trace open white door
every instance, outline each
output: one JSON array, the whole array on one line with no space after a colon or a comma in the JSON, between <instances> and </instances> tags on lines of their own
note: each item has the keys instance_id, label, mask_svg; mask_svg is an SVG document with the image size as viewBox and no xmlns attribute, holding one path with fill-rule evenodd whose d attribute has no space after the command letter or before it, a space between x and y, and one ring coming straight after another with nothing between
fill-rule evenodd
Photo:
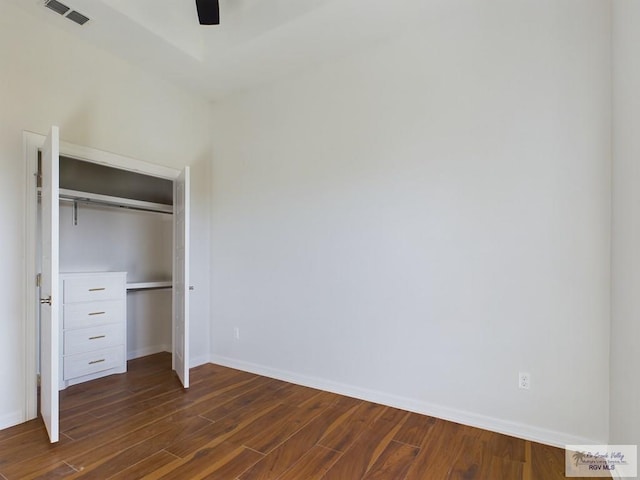
<instances>
[{"instance_id":1,"label":"open white door","mask_svg":"<svg viewBox=\"0 0 640 480\"><path fill-rule=\"evenodd\" d=\"M173 335L172 364L185 389L189 387L189 229L190 207L189 203L190 191L189 166L185 168L174 182L174 241L173 282Z\"/></svg>"},{"instance_id":2,"label":"open white door","mask_svg":"<svg viewBox=\"0 0 640 480\"><path fill-rule=\"evenodd\" d=\"M52 126L43 147L41 160L42 182L41 198L42 216L42 242L41 309L40 345L41 357L40 372L41 376L40 411L52 443L59 440L59 325L58 306L60 301L59 294L59 169L59 127Z\"/></svg>"}]
</instances>

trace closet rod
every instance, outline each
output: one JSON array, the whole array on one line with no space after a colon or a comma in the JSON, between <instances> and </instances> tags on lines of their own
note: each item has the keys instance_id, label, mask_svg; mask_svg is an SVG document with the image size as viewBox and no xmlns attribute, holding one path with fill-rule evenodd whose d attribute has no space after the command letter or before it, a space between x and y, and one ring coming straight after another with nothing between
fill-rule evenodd
<instances>
[{"instance_id":1,"label":"closet rod","mask_svg":"<svg viewBox=\"0 0 640 480\"><path fill-rule=\"evenodd\" d=\"M60 200L80 202L87 204L94 204L143 211L169 214L173 214L173 206L162 204L106 195L64 189L60 189L59 196Z\"/></svg>"},{"instance_id":2,"label":"closet rod","mask_svg":"<svg viewBox=\"0 0 640 480\"><path fill-rule=\"evenodd\" d=\"M85 198L78 198L68 197L60 195L59 200L64 201L78 203L88 204L92 204L109 207L127 209L132 210L166 214L172 215L172 211L163 210L150 207L146 207L126 205L120 204L119 203L96 200L89 199Z\"/></svg>"}]
</instances>

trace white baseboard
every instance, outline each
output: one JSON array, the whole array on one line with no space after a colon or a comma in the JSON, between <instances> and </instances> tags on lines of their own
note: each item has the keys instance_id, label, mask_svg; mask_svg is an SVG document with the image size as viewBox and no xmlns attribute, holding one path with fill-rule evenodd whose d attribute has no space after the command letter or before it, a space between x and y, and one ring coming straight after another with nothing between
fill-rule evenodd
<instances>
[{"instance_id":1,"label":"white baseboard","mask_svg":"<svg viewBox=\"0 0 640 480\"><path fill-rule=\"evenodd\" d=\"M171 352L171 345L154 345L156 346L151 346L127 352L127 360L130 360L162 352Z\"/></svg>"},{"instance_id":2,"label":"white baseboard","mask_svg":"<svg viewBox=\"0 0 640 480\"><path fill-rule=\"evenodd\" d=\"M191 357L190 359L190 363L189 367L192 368L209 363L213 363L211 361L210 355L207 354L196 357Z\"/></svg>"},{"instance_id":3,"label":"white baseboard","mask_svg":"<svg viewBox=\"0 0 640 480\"><path fill-rule=\"evenodd\" d=\"M23 411L17 411L11 413L0 416L0 430L2 430L24 422L25 420L23 416Z\"/></svg>"},{"instance_id":4,"label":"white baseboard","mask_svg":"<svg viewBox=\"0 0 640 480\"><path fill-rule=\"evenodd\" d=\"M602 441L577 436L564 432L555 431L515 422L500 419L479 414L378 391L360 388L326 379L304 375L227 357L212 354L210 361L213 363L309 387L314 388L389 406L470 426L561 448L568 444L601 444Z\"/></svg>"}]
</instances>

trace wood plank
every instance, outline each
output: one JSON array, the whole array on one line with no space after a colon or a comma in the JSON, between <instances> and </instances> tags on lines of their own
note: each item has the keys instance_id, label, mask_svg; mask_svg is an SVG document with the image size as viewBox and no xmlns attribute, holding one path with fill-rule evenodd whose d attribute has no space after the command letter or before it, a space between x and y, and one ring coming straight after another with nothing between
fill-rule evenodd
<instances>
[{"instance_id":1,"label":"wood plank","mask_svg":"<svg viewBox=\"0 0 640 480\"><path fill-rule=\"evenodd\" d=\"M221 443L231 436L254 423L277 407L285 407L275 402L270 398L264 398L252 404L245 409L233 413L221 421L205 427L194 434L178 443L174 443L165 449L169 452L179 457L186 457L203 448L209 448Z\"/></svg>"},{"instance_id":2,"label":"wood plank","mask_svg":"<svg viewBox=\"0 0 640 480\"><path fill-rule=\"evenodd\" d=\"M447 478L456 458L458 446L462 438L463 426L453 423L441 420L437 420L429 431L418 455L412 464L408 472L405 480L423 480L427 478Z\"/></svg>"},{"instance_id":3,"label":"wood plank","mask_svg":"<svg viewBox=\"0 0 640 480\"><path fill-rule=\"evenodd\" d=\"M12 464L24 461L31 461L31 458L43 455L51 459L52 464L64 460L61 456L55 454L65 446L74 442L61 434L59 443L53 444L49 443L46 432L37 432L17 437L15 441L7 440L0 447L2 454L0 457L0 472L6 476Z\"/></svg>"},{"instance_id":4,"label":"wood plank","mask_svg":"<svg viewBox=\"0 0 640 480\"><path fill-rule=\"evenodd\" d=\"M455 457L450 468L447 476L447 480L468 480L484 478L481 474L481 470L484 464L485 457L485 445L483 441L472 436L462 435L461 441L454 443L455 447L453 451Z\"/></svg>"},{"instance_id":5,"label":"wood plank","mask_svg":"<svg viewBox=\"0 0 640 480\"><path fill-rule=\"evenodd\" d=\"M341 453L318 445L316 445L309 450L304 456L280 477L280 480L320 480L324 475L340 457Z\"/></svg>"},{"instance_id":6,"label":"wood plank","mask_svg":"<svg viewBox=\"0 0 640 480\"><path fill-rule=\"evenodd\" d=\"M179 442L184 438L199 430L205 425L211 425L208 420L198 417L193 417L186 423L172 424L166 431L145 439L134 445L128 447L125 442L120 442L119 450L115 454L107 455L105 449L98 449L88 452L84 455L72 458L72 466L82 473L69 478L77 478L101 480L116 474L132 466L157 453L173 443Z\"/></svg>"},{"instance_id":7,"label":"wood plank","mask_svg":"<svg viewBox=\"0 0 640 480\"><path fill-rule=\"evenodd\" d=\"M163 450L162 450L133 465L110 477L109 480L137 480L141 479L177 459L175 456Z\"/></svg>"},{"instance_id":8,"label":"wood plank","mask_svg":"<svg viewBox=\"0 0 640 480\"><path fill-rule=\"evenodd\" d=\"M279 401L282 403L297 406L322 392L319 390L299 385L291 384L286 384L279 392Z\"/></svg>"},{"instance_id":9,"label":"wood plank","mask_svg":"<svg viewBox=\"0 0 640 480\"><path fill-rule=\"evenodd\" d=\"M228 458L223 462L219 462L215 467L207 476L203 477L203 480L210 480L231 479L236 478L254 464L261 459L262 456L247 448L236 450L236 455Z\"/></svg>"},{"instance_id":10,"label":"wood plank","mask_svg":"<svg viewBox=\"0 0 640 480\"><path fill-rule=\"evenodd\" d=\"M275 408L272 409L264 415L244 427L240 428L225 440L236 444L250 446L258 441L269 442L272 436L277 432L279 427L290 418L297 413L297 407L289 405L278 404Z\"/></svg>"},{"instance_id":11,"label":"wood plank","mask_svg":"<svg viewBox=\"0 0 640 480\"><path fill-rule=\"evenodd\" d=\"M484 431L484 439L487 445L489 455L502 457L516 462L525 463L525 444L527 443L525 440L505 435L497 434L492 432Z\"/></svg>"},{"instance_id":12,"label":"wood plank","mask_svg":"<svg viewBox=\"0 0 640 480\"><path fill-rule=\"evenodd\" d=\"M170 380L165 379L155 386L149 388L133 390L127 390L121 393L117 396L104 397L97 401L79 406L84 409L96 417L99 418L109 415L124 408L129 407L138 403L149 400L155 401L163 395L168 394L173 392L177 394L182 391L182 386L174 377ZM71 414L75 412L65 412L65 416Z\"/></svg>"},{"instance_id":13,"label":"wood plank","mask_svg":"<svg viewBox=\"0 0 640 480\"><path fill-rule=\"evenodd\" d=\"M364 402L359 405L354 413L347 420L339 425L320 440L319 444L328 448L343 452L347 450L364 430L381 415L388 408L383 406L369 402Z\"/></svg>"},{"instance_id":14,"label":"wood plank","mask_svg":"<svg viewBox=\"0 0 640 480\"><path fill-rule=\"evenodd\" d=\"M129 405L114 412L110 415L101 417L90 423L70 429L64 433L75 439L81 439L99 432L120 427L132 429L141 427L153 420L169 414L174 411L186 408L194 404L217 396L228 390L231 390L244 382L248 382L252 379L238 381L232 377L196 384L191 386L189 390L172 390L149 399Z\"/></svg>"},{"instance_id":15,"label":"wood plank","mask_svg":"<svg viewBox=\"0 0 640 480\"><path fill-rule=\"evenodd\" d=\"M274 480L298 461L324 436L346 420L356 410L357 404L349 410L345 410L336 406L329 407L319 416L267 455L255 465L241 476L239 480Z\"/></svg>"},{"instance_id":16,"label":"wood plank","mask_svg":"<svg viewBox=\"0 0 640 480\"><path fill-rule=\"evenodd\" d=\"M246 408L255 403L268 398L270 402L272 401L271 394L283 386L269 379L259 379L242 385L227 394L221 395L217 397L213 407L206 410L201 413L202 416L212 421L219 421L231 414Z\"/></svg>"},{"instance_id":17,"label":"wood plank","mask_svg":"<svg viewBox=\"0 0 640 480\"><path fill-rule=\"evenodd\" d=\"M197 416L188 409L173 412L170 416L156 419L138 429L132 429L125 427L119 427L105 434L101 431L79 442L68 442L58 445L51 451L36 455L22 462L19 458L14 458L15 462L4 471L12 475L19 473L23 476L32 471L35 465L44 466L53 464L57 461L65 459L80 466L97 456L109 456L155 435L171 429L176 425L181 425L187 429L189 419ZM46 432L45 432L40 436L48 446Z\"/></svg>"},{"instance_id":18,"label":"wood plank","mask_svg":"<svg viewBox=\"0 0 640 480\"><path fill-rule=\"evenodd\" d=\"M34 419L27 422L10 427L0 431L0 445L7 440L15 441L15 439L19 436L27 434L27 435L31 435L35 432L41 432L44 428L42 421L38 419Z\"/></svg>"},{"instance_id":19,"label":"wood plank","mask_svg":"<svg viewBox=\"0 0 640 480\"><path fill-rule=\"evenodd\" d=\"M86 413L82 414L78 414L73 416L60 416L59 424L59 428L60 432L65 433L73 429L91 422L97 418L90 413Z\"/></svg>"},{"instance_id":20,"label":"wood plank","mask_svg":"<svg viewBox=\"0 0 640 480\"><path fill-rule=\"evenodd\" d=\"M532 446L531 447L532 442L527 441L525 447L525 461L524 465L523 470L522 480L532 480L532 456L531 452Z\"/></svg>"},{"instance_id":21,"label":"wood plank","mask_svg":"<svg viewBox=\"0 0 640 480\"><path fill-rule=\"evenodd\" d=\"M69 476L75 473L75 470L65 463L63 462L57 465L56 468L48 470L40 475L33 477L32 476L33 480L47 480L64 479L69 478Z\"/></svg>"},{"instance_id":22,"label":"wood plank","mask_svg":"<svg viewBox=\"0 0 640 480\"><path fill-rule=\"evenodd\" d=\"M524 472L524 463L505 458L495 456L491 456L488 463L486 462L482 464L479 478L483 479L485 478L489 479L498 478L509 478L526 480Z\"/></svg>"},{"instance_id":23,"label":"wood plank","mask_svg":"<svg viewBox=\"0 0 640 480\"><path fill-rule=\"evenodd\" d=\"M404 478L411 464L419 452L419 448L394 441L391 441L373 465L361 480L373 480L400 479Z\"/></svg>"},{"instance_id":24,"label":"wood plank","mask_svg":"<svg viewBox=\"0 0 640 480\"><path fill-rule=\"evenodd\" d=\"M268 453L302 428L326 409L333 399L320 392L311 398L292 410L290 414L278 419L258 434L251 439L245 442L246 446L262 453ZM233 437L228 440L233 442Z\"/></svg>"},{"instance_id":25,"label":"wood plank","mask_svg":"<svg viewBox=\"0 0 640 480\"><path fill-rule=\"evenodd\" d=\"M262 455L244 447L226 443L221 443L213 447L207 447L199 450L187 458L183 459L177 459L145 477L149 480L159 479L168 480L201 479L207 478L226 479L233 479L260 459Z\"/></svg>"},{"instance_id":26,"label":"wood plank","mask_svg":"<svg viewBox=\"0 0 640 480\"><path fill-rule=\"evenodd\" d=\"M401 427L407 417L408 413L395 409L390 409L391 415L368 424L365 430L356 443L352 445L326 474L322 480L361 479L374 464Z\"/></svg>"},{"instance_id":27,"label":"wood plank","mask_svg":"<svg viewBox=\"0 0 640 480\"><path fill-rule=\"evenodd\" d=\"M399 442L418 447L420 447L424 444L427 437L436 420L435 418L414 413L410 413L406 420L398 432L394 439Z\"/></svg>"}]
</instances>

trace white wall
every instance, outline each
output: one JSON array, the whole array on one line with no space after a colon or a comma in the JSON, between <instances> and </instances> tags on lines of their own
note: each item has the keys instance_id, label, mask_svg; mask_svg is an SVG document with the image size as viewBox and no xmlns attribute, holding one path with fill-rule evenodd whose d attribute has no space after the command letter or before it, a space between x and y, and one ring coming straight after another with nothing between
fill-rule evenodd
<instances>
[{"instance_id":1,"label":"white wall","mask_svg":"<svg viewBox=\"0 0 640 480\"><path fill-rule=\"evenodd\" d=\"M209 354L209 247L209 209L208 188L210 150L209 103L193 95L62 32L50 24L32 17L5 0L0 0L3 12L0 18L0 241L0 383L0 428L21 420L24 372L22 344L24 283L24 255L31 255L24 248L24 210L25 174L22 147L22 130L46 133L52 124L60 126L62 140L176 168L191 164L193 177L192 255L192 337L191 342L192 362L203 361Z\"/></svg>"},{"instance_id":2,"label":"white wall","mask_svg":"<svg viewBox=\"0 0 640 480\"><path fill-rule=\"evenodd\" d=\"M640 132L640 59L637 54L640 43L640 2L633 0L614 0L613 5L613 148L614 156L613 187L612 337L611 344L611 443L640 445L640 349L638 345L640 341Z\"/></svg>"},{"instance_id":3,"label":"white wall","mask_svg":"<svg viewBox=\"0 0 640 480\"><path fill-rule=\"evenodd\" d=\"M214 105L212 188L212 346L214 360L552 443L606 441L608 436L610 188L610 3L597 0L506 0L487 2L458 0L426 3L424 15L404 35L360 55L228 99ZM518 370L531 372L531 391L517 389ZM233 340L235 326L240 328L240 340Z\"/></svg>"},{"instance_id":4,"label":"white wall","mask_svg":"<svg viewBox=\"0 0 640 480\"><path fill-rule=\"evenodd\" d=\"M64 272L103 271L111 270L127 272L127 282L134 282L161 280L171 280L172 270L172 216L160 213L145 212L109 207L91 206L79 203L77 214L77 225L74 225L72 203L60 202L60 270Z\"/></svg>"}]
</instances>

